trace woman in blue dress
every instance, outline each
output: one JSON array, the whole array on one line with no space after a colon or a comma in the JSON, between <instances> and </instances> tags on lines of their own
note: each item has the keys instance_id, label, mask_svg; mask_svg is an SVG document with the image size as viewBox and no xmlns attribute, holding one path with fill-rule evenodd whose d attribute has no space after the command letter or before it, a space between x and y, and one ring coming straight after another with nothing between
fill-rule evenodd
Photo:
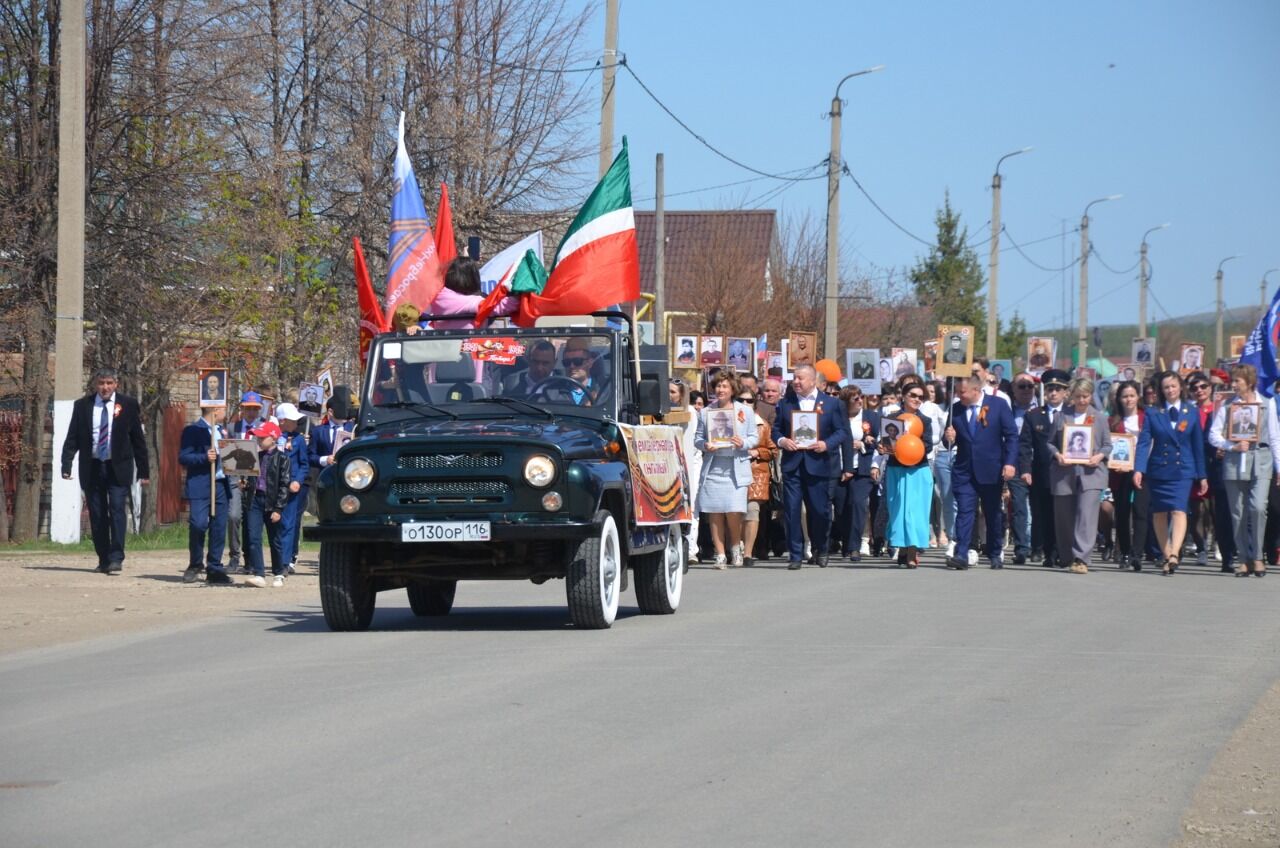
<instances>
[{"instance_id":1,"label":"woman in blue dress","mask_svg":"<svg viewBox=\"0 0 1280 848\"><path fill-rule=\"evenodd\" d=\"M1164 370L1154 378L1161 396L1157 404L1147 408L1138 440L1133 483L1136 488L1149 488L1149 508L1153 519L1157 540L1162 545L1164 557L1163 573L1168 576L1176 571L1185 536L1188 501L1193 482L1201 496L1208 490L1203 449L1204 441L1199 415L1195 407L1182 398L1182 381L1176 373Z\"/></svg>"}]
</instances>

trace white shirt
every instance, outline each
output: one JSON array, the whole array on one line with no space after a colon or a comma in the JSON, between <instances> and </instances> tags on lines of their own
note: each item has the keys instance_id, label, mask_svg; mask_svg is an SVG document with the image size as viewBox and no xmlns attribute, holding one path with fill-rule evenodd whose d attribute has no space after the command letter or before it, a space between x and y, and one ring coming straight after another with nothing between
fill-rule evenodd
<instances>
[{"instance_id":1,"label":"white shirt","mask_svg":"<svg viewBox=\"0 0 1280 848\"><path fill-rule=\"evenodd\" d=\"M861 410L855 415L848 418L854 449L860 453L865 452L865 446L862 440L863 436L862 429L862 412Z\"/></svg>"},{"instance_id":2,"label":"white shirt","mask_svg":"<svg viewBox=\"0 0 1280 848\"><path fill-rule=\"evenodd\" d=\"M1076 413L1072 412L1071 415L1074 418L1072 423L1079 425L1084 423L1088 416L1088 408L1084 412Z\"/></svg>"},{"instance_id":3,"label":"white shirt","mask_svg":"<svg viewBox=\"0 0 1280 848\"><path fill-rule=\"evenodd\" d=\"M946 424L946 414L940 405L932 401L924 400L921 405L920 413L929 419L931 427L931 435L932 444L926 447L931 449L941 443Z\"/></svg>"},{"instance_id":4,"label":"white shirt","mask_svg":"<svg viewBox=\"0 0 1280 848\"><path fill-rule=\"evenodd\" d=\"M1141 428L1139 424L1139 417L1137 413L1124 417L1123 425L1127 433L1136 434L1140 432Z\"/></svg>"},{"instance_id":5,"label":"white shirt","mask_svg":"<svg viewBox=\"0 0 1280 848\"><path fill-rule=\"evenodd\" d=\"M815 407L818 396L816 390L808 395L798 398L799 404L802 411L813 411Z\"/></svg>"},{"instance_id":6,"label":"white shirt","mask_svg":"<svg viewBox=\"0 0 1280 848\"><path fill-rule=\"evenodd\" d=\"M94 459L98 458L97 446L103 413L104 403L107 408L107 435L106 458L110 459L115 413L115 393L113 392L107 401L103 401L100 395L95 394L93 419L92 424L93 453Z\"/></svg>"},{"instance_id":7,"label":"white shirt","mask_svg":"<svg viewBox=\"0 0 1280 848\"><path fill-rule=\"evenodd\" d=\"M987 386L982 389L985 395L997 397L1005 401L1005 403L1012 407L1012 402L1008 395L997 387Z\"/></svg>"}]
</instances>

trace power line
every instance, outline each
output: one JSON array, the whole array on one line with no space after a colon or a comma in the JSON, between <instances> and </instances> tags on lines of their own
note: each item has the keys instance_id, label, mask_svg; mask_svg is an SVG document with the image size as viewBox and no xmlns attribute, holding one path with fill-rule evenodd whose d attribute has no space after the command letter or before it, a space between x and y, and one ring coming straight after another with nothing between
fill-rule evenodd
<instances>
[{"instance_id":1,"label":"power line","mask_svg":"<svg viewBox=\"0 0 1280 848\"><path fill-rule=\"evenodd\" d=\"M737 186L761 181L772 177L757 176L736 181L676 192L667 192L664 196L668 198L681 196ZM809 167L795 169L794 173L810 172L816 168L823 167L823 162ZM633 202L645 202L655 200L657 195L638 199Z\"/></svg>"},{"instance_id":2,"label":"power line","mask_svg":"<svg viewBox=\"0 0 1280 848\"><path fill-rule=\"evenodd\" d=\"M1114 274L1121 275L1129 273L1136 269L1140 263L1140 259L1132 266L1128 269L1122 270L1117 270L1113 268L1106 262L1098 251L1090 244L1090 251L1098 260L1103 267Z\"/></svg>"},{"instance_id":3,"label":"power line","mask_svg":"<svg viewBox=\"0 0 1280 848\"><path fill-rule=\"evenodd\" d=\"M628 63L625 56L618 61L622 68L627 71L651 100L656 104L683 129L706 148L721 158L745 170L763 177L784 181L800 182L825 178L826 174L804 177L790 177L780 173L772 173L752 167L730 156L714 146L679 117L645 84ZM818 165L825 164L825 160Z\"/></svg>"},{"instance_id":4,"label":"power line","mask_svg":"<svg viewBox=\"0 0 1280 848\"><path fill-rule=\"evenodd\" d=\"M899 230L916 241L930 248L935 247L934 243L921 238L905 228L884 210L866 190L847 166L842 166L842 172L850 178L854 184L873 207L890 223Z\"/></svg>"},{"instance_id":5,"label":"power line","mask_svg":"<svg viewBox=\"0 0 1280 848\"><path fill-rule=\"evenodd\" d=\"M1079 258L1064 266L1057 268L1052 268L1042 265L1029 257L1022 248L1012 237L1008 231L1006 226L1001 228L1017 252L1028 262L1035 267L1044 271L1052 273L1059 273L1072 267L1079 262Z\"/></svg>"}]
</instances>

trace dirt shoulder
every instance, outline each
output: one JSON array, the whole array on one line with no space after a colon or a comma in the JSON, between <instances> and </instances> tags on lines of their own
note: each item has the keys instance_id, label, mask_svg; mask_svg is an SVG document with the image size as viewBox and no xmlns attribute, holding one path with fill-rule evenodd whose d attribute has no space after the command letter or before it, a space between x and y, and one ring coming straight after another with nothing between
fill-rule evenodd
<instances>
[{"instance_id":1,"label":"dirt shoulder","mask_svg":"<svg viewBox=\"0 0 1280 848\"><path fill-rule=\"evenodd\" d=\"M97 574L94 554L0 553L0 654L167 626L176 626L199 619L226 615L249 609L291 608L318 601L315 555L302 551L297 572L280 589L259 589L243 584L244 577L236 574L234 587L207 586L203 583L182 584L182 574L188 554L182 550L128 552L121 576Z\"/></svg>"}]
</instances>

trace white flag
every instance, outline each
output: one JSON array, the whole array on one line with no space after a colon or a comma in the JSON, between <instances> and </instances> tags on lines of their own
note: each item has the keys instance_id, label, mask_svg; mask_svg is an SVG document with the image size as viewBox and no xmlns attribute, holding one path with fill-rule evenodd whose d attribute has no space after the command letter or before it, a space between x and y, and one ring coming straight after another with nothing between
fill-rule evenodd
<instances>
[{"instance_id":1,"label":"white flag","mask_svg":"<svg viewBox=\"0 0 1280 848\"><path fill-rule=\"evenodd\" d=\"M489 294L503 277L523 258L527 250L534 250L540 261L543 256L542 231L537 231L503 250L487 261L480 271L481 289L484 294Z\"/></svg>"}]
</instances>

